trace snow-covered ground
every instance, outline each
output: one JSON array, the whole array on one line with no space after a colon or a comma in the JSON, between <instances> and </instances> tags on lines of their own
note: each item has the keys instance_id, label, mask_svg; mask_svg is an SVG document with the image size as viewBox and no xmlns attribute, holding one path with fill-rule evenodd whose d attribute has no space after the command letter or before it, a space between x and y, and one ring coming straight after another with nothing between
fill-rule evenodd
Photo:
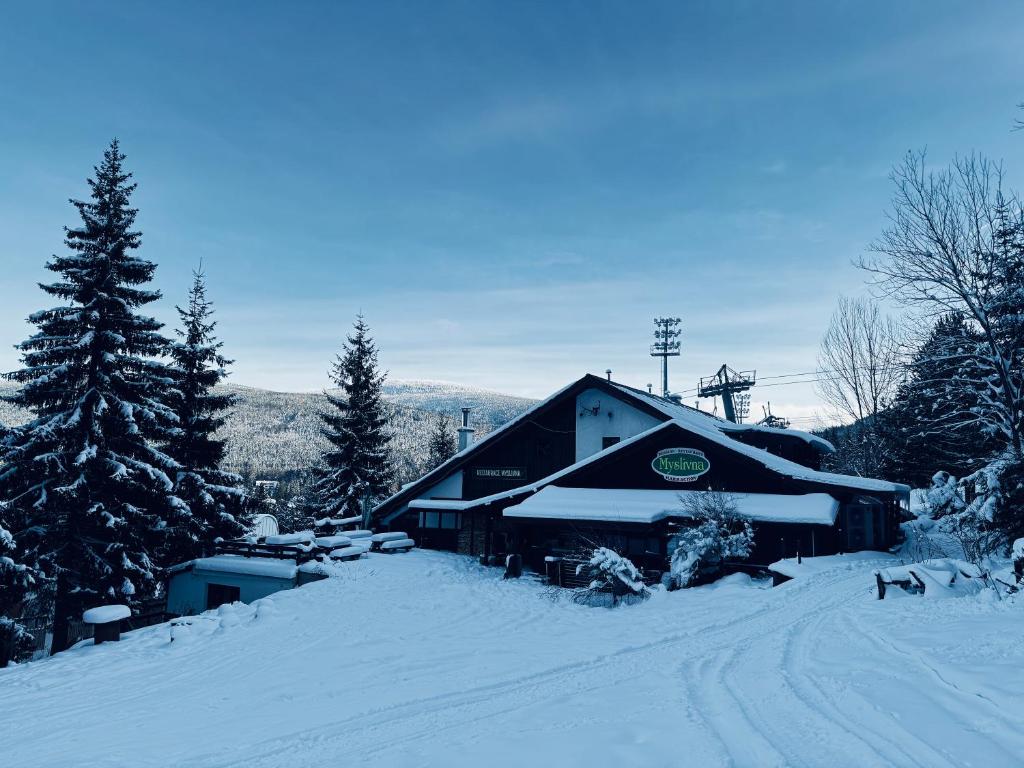
<instances>
[{"instance_id":1,"label":"snow-covered ground","mask_svg":"<svg viewBox=\"0 0 1024 768\"><path fill-rule=\"evenodd\" d=\"M406 555L377 555L340 566L340 576L244 606L225 607L172 630L167 624L130 633L118 644L83 647L44 661L0 671L0 766L200 766L581 766L1014 766L1024 764L1024 599L998 601L990 594L938 601L907 597L877 601L871 569L894 563L888 555L851 556L773 589L736 575L713 586L673 593L658 592L646 603L612 610L580 606L556 597L531 580L502 581L501 573L452 554L415 551Z\"/></svg>"}]
</instances>

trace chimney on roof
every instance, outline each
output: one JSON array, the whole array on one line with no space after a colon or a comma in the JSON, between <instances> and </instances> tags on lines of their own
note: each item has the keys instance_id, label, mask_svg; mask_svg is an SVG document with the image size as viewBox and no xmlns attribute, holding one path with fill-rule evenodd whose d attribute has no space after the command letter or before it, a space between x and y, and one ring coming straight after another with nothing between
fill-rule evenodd
<instances>
[{"instance_id":1,"label":"chimney on roof","mask_svg":"<svg viewBox=\"0 0 1024 768\"><path fill-rule=\"evenodd\" d=\"M472 444L473 440L474 429L469 426L469 419L471 408L467 407L462 407L462 425L458 430L458 449L460 452L466 449Z\"/></svg>"},{"instance_id":2,"label":"chimney on roof","mask_svg":"<svg viewBox=\"0 0 1024 768\"><path fill-rule=\"evenodd\" d=\"M648 393L651 394L653 393L653 384L648 382L647 387Z\"/></svg>"},{"instance_id":3,"label":"chimney on roof","mask_svg":"<svg viewBox=\"0 0 1024 768\"><path fill-rule=\"evenodd\" d=\"M609 367L609 369L606 369L606 377L608 381L612 381L612 371Z\"/></svg>"}]
</instances>

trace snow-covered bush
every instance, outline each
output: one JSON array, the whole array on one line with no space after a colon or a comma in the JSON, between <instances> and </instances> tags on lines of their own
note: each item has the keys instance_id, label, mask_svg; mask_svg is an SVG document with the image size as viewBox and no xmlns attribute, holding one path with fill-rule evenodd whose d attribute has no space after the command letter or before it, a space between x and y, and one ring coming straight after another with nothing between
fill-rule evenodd
<instances>
[{"instance_id":1,"label":"snow-covered bush","mask_svg":"<svg viewBox=\"0 0 1024 768\"><path fill-rule=\"evenodd\" d=\"M694 525L675 535L670 543L671 558L670 571L672 584L678 588L686 587L719 573L725 559L744 559L749 557L754 540L753 530L748 520L739 514L734 499L728 494L712 491L689 495L682 502L685 515L693 520Z\"/></svg>"},{"instance_id":2,"label":"snow-covered bush","mask_svg":"<svg viewBox=\"0 0 1024 768\"><path fill-rule=\"evenodd\" d=\"M961 480L954 492L948 492L948 480L936 491L935 496L942 514L939 524L942 530L956 540L962 548L965 559L979 564L990 555L1003 554L1008 543L1008 522L1020 514L1022 490L1021 467L1009 457L1003 456Z\"/></svg>"},{"instance_id":3,"label":"snow-covered bush","mask_svg":"<svg viewBox=\"0 0 1024 768\"><path fill-rule=\"evenodd\" d=\"M646 597L650 591L643 582L641 572L629 559L606 547L599 547L594 550L589 561L578 565L576 571L577 575L586 575L590 581L585 593L586 599L597 593L612 593L614 603L620 598L626 596Z\"/></svg>"},{"instance_id":4,"label":"snow-covered bush","mask_svg":"<svg viewBox=\"0 0 1024 768\"><path fill-rule=\"evenodd\" d=\"M925 501L928 513L933 519L939 519L953 513L963 512L965 505L958 482L956 477L945 471L939 471L932 476L931 485L925 492Z\"/></svg>"}]
</instances>

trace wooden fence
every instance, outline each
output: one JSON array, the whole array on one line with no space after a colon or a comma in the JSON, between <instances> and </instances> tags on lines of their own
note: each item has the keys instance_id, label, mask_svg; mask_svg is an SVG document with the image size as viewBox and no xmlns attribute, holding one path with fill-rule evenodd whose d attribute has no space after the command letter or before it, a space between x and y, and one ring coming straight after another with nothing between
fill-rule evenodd
<instances>
[{"instance_id":1,"label":"wooden fence","mask_svg":"<svg viewBox=\"0 0 1024 768\"><path fill-rule=\"evenodd\" d=\"M141 603L137 611L121 622L121 631L126 632L161 623L171 618L166 612L166 599L153 599ZM41 658L47 656L52 643L53 617L48 615L34 615L20 618L19 621L34 638L34 653L32 658ZM69 624L69 647L79 642L94 637L94 626L78 620L71 620Z\"/></svg>"}]
</instances>

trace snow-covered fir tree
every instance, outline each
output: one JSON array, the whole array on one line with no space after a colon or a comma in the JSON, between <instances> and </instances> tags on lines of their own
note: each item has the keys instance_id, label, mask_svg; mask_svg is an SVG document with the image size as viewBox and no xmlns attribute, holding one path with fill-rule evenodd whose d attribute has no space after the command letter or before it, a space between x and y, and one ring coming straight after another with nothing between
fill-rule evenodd
<instances>
[{"instance_id":1,"label":"snow-covered fir tree","mask_svg":"<svg viewBox=\"0 0 1024 768\"><path fill-rule=\"evenodd\" d=\"M22 605L27 593L35 583L33 571L21 559L20 553L13 535L7 526L5 509L0 505L0 667L4 667L8 662L23 659L31 650L33 645L32 637L18 621L21 616Z\"/></svg>"},{"instance_id":2,"label":"snow-covered fir tree","mask_svg":"<svg viewBox=\"0 0 1024 768\"><path fill-rule=\"evenodd\" d=\"M938 466L960 478L978 468L995 448L993 440L975 419L963 418L977 402L974 393L959 384L960 373L980 341L961 313L950 313L939 318L909 363L907 379L900 386L892 406L881 415L879 437L887 443L885 454L889 459L877 470L879 475L908 483L915 487L928 487Z\"/></svg>"},{"instance_id":3,"label":"snow-covered fir tree","mask_svg":"<svg viewBox=\"0 0 1024 768\"><path fill-rule=\"evenodd\" d=\"M23 385L11 400L34 413L31 422L11 430L3 440L4 467L0 471L0 498L19 532L17 540L28 561L55 584L54 652L65 648L68 622L84 608L103 603L132 603L151 594L158 583L152 556L169 522L188 513L187 506L172 493L177 463L157 447L173 437L177 418L166 402L175 382L172 372L159 359L168 350L159 322L135 311L161 297L158 292L147 289L156 265L135 255L142 238L133 228L137 211L128 204L135 186L123 166L124 157L115 139L89 182L91 199L73 202L82 223L66 230L67 254L53 257L46 266L59 277L41 288L61 303L29 316L38 331L20 345L23 368L7 376Z\"/></svg>"},{"instance_id":4,"label":"snow-covered fir tree","mask_svg":"<svg viewBox=\"0 0 1024 768\"><path fill-rule=\"evenodd\" d=\"M576 596L576 602L589 603L600 593L611 593L614 603L618 603L619 599L626 596L647 597L649 593L639 569L626 557L608 547L599 546L595 548L587 561L578 565L575 574L585 576L589 581L588 586Z\"/></svg>"},{"instance_id":5,"label":"snow-covered fir tree","mask_svg":"<svg viewBox=\"0 0 1024 768\"><path fill-rule=\"evenodd\" d=\"M225 441L215 436L226 420L226 412L235 402L232 394L215 391L215 386L227 376L226 368L232 362L221 354L222 343L216 339L212 303L207 297L204 275L198 270L194 275L186 307L176 307L181 325L176 331L178 339L170 346L176 385L171 404L178 418L178 430L167 443L166 451L180 466L176 474L175 493L189 505L190 514L179 517L168 529L166 561L180 562L205 554L217 538L236 538L244 533L246 504L240 476L220 470L226 449Z\"/></svg>"},{"instance_id":6,"label":"snow-covered fir tree","mask_svg":"<svg viewBox=\"0 0 1024 768\"><path fill-rule=\"evenodd\" d=\"M365 504L387 492L389 479L388 464L390 436L387 421L387 412L382 397L382 385L386 376L378 370L377 350L363 316L359 315L343 351L332 366L331 379L342 392L341 396L326 395L328 409L322 415L323 433L330 446L322 455L315 491L317 515L333 517L347 517L363 514Z\"/></svg>"},{"instance_id":7,"label":"snow-covered fir tree","mask_svg":"<svg viewBox=\"0 0 1024 768\"><path fill-rule=\"evenodd\" d=\"M753 530L749 520L739 514L734 498L729 494L717 491L708 491L688 494L681 505L685 514L693 523L674 536L669 548L671 553L670 568L672 583L677 587L687 587L719 575L726 560L746 559L750 555L754 541Z\"/></svg>"},{"instance_id":8,"label":"snow-covered fir tree","mask_svg":"<svg viewBox=\"0 0 1024 768\"><path fill-rule=\"evenodd\" d=\"M457 452L457 443L453 421L445 414L440 412L434 415L428 440L428 453L426 462L425 471L429 472L443 464Z\"/></svg>"},{"instance_id":9,"label":"snow-covered fir tree","mask_svg":"<svg viewBox=\"0 0 1024 768\"><path fill-rule=\"evenodd\" d=\"M997 491L993 491L992 522L1005 536L1008 543L1024 536L1024 210L1019 201L1010 201L1000 197L996 209L994 276L995 287L988 311L992 321L990 333L995 337L995 342L981 350L989 352L988 368L992 373L983 383L982 401L990 403L1000 399L1000 395L1009 392L1010 407L1005 409L1007 448L988 468L984 486L997 485Z\"/></svg>"}]
</instances>

